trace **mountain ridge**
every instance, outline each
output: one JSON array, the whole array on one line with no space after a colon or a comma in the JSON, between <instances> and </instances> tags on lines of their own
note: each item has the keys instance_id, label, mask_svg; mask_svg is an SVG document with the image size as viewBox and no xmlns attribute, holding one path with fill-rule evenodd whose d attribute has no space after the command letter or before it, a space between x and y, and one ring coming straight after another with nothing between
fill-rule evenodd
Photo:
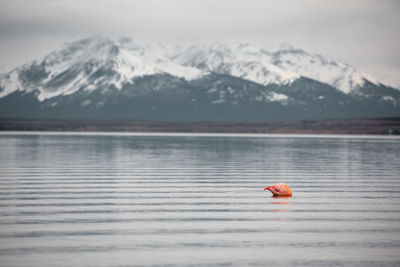
<instances>
[{"instance_id":1,"label":"mountain ridge","mask_svg":"<svg viewBox=\"0 0 400 267\"><path fill-rule=\"evenodd\" d=\"M0 117L29 115L35 117L78 117L87 118L103 116L110 118L125 118L175 120L240 120L301 119L384 116L400 116L400 91L359 72L347 64L291 47L270 49L260 44L241 43L176 46L168 46L157 44L143 44L127 39L121 39L117 41L102 37L84 39L69 43L38 60L27 63L7 73L0 78Z\"/></svg>"}]
</instances>

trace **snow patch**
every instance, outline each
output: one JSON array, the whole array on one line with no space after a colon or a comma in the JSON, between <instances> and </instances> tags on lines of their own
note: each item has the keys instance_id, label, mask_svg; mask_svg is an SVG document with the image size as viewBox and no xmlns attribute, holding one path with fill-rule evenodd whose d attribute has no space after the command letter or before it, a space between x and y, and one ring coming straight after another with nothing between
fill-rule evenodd
<instances>
[{"instance_id":1,"label":"snow patch","mask_svg":"<svg viewBox=\"0 0 400 267\"><path fill-rule=\"evenodd\" d=\"M280 101L286 101L288 98L288 96L283 94L272 92L272 96L271 94L268 98L271 102Z\"/></svg>"},{"instance_id":2,"label":"snow patch","mask_svg":"<svg viewBox=\"0 0 400 267\"><path fill-rule=\"evenodd\" d=\"M91 101L90 100L86 100L81 103L81 107L85 107L91 104Z\"/></svg>"},{"instance_id":3,"label":"snow patch","mask_svg":"<svg viewBox=\"0 0 400 267\"><path fill-rule=\"evenodd\" d=\"M219 104L224 103L227 101L224 99L220 99L212 101L212 104Z\"/></svg>"},{"instance_id":4,"label":"snow patch","mask_svg":"<svg viewBox=\"0 0 400 267\"><path fill-rule=\"evenodd\" d=\"M2 91L0 91L0 98L4 97L13 92L18 90L22 90L23 89L18 78L18 74L17 70L15 70L11 72L3 78L0 83L0 87L2 88Z\"/></svg>"},{"instance_id":5,"label":"snow patch","mask_svg":"<svg viewBox=\"0 0 400 267\"><path fill-rule=\"evenodd\" d=\"M92 91L96 89L95 85L93 84L88 84L90 85L86 86L85 91Z\"/></svg>"},{"instance_id":6,"label":"snow patch","mask_svg":"<svg viewBox=\"0 0 400 267\"><path fill-rule=\"evenodd\" d=\"M212 88L208 90L207 93L209 94L217 92L217 88Z\"/></svg>"},{"instance_id":7,"label":"snow patch","mask_svg":"<svg viewBox=\"0 0 400 267\"><path fill-rule=\"evenodd\" d=\"M254 100L258 102L264 101L265 97L264 99L264 96L260 96L262 95L255 97L254 96Z\"/></svg>"},{"instance_id":8,"label":"snow patch","mask_svg":"<svg viewBox=\"0 0 400 267\"><path fill-rule=\"evenodd\" d=\"M388 96L383 96L381 99L381 101L391 102L393 106L397 106L397 102L396 99L392 98L394 97Z\"/></svg>"}]
</instances>

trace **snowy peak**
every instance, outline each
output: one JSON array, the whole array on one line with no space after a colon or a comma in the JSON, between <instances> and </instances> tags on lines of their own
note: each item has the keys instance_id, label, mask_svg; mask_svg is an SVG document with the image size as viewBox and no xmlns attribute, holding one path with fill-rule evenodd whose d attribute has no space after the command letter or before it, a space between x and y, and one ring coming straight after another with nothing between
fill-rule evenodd
<instances>
[{"instance_id":1,"label":"snowy peak","mask_svg":"<svg viewBox=\"0 0 400 267\"><path fill-rule=\"evenodd\" d=\"M172 59L182 65L195 67L207 71L223 74L227 74L249 80L264 85L273 84L289 84L301 76L292 72L282 70L282 69L269 63L269 59L267 58L265 53L260 47L247 44L233 44L231 45L218 43L216 44L209 44L192 46L182 51L179 51Z\"/></svg>"},{"instance_id":2,"label":"snowy peak","mask_svg":"<svg viewBox=\"0 0 400 267\"><path fill-rule=\"evenodd\" d=\"M89 90L109 88L113 87L120 89L124 84L133 83L135 78L160 73L165 73L189 80L201 77L202 71L195 68L182 66L173 62L166 56L165 49L157 45L141 45L128 41L117 42L101 37L93 37L66 44L62 48L51 53L40 60L26 64L8 73L1 81L0 98L18 90L28 92L38 89L40 101L59 95L69 95L81 90Z\"/></svg>"},{"instance_id":3,"label":"snowy peak","mask_svg":"<svg viewBox=\"0 0 400 267\"><path fill-rule=\"evenodd\" d=\"M359 72L351 66L333 59L316 54L309 53L301 49L298 49L290 45L270 46L254 43L232 43L226 44L218 43L216 44L209 44L195 45L177 52L172 58L180 64L187 66L191 66L212 72L227 74L242 78L265 85L272 84L285 85L293 82L302 76L328 84L338 89L347 94L364 85L366 81L378 85L382 84L375 79L365 74Z\"/></svg>"},{"instance_id":4,"label":"snowy peak","mask_svg":"<svg viewBox=\"0 0 400 267\"><path fill-rule=\"evenodd\" d=\"M365 81L368 81L377 85L381 84L373 78L357 71L352 67L348 65L321 55L308 53L300 49L285 49L271 53L271 63L287 71L291 71L297 73L302 76L310 78L330 85L340 90L345 93L349 93L358 87L363 86Z\"/></svg>"}]
</instances>

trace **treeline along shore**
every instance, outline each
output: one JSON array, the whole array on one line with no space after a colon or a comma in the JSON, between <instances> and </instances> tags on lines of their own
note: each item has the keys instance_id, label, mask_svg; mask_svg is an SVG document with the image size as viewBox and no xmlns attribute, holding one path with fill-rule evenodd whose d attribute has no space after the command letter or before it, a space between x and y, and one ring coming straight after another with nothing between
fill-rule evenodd
<instances>
[{"instance_id":1,"label":"treeline along shore","mask_svg":"<svg viewBox=\"0 0 400 267\"><path fill-rule=\"evenodd\" d=\"M157 132L200 133L245 133L298 134L367 134L390 135L400 135L400 118L383 118L381 119L362 119L330 120L310 120L288 121L248 122L175 122L153 121L119 120L81 120L29 119L0 119L0 131L48 131L97 132Z\"/></svg>"}]
</instances>

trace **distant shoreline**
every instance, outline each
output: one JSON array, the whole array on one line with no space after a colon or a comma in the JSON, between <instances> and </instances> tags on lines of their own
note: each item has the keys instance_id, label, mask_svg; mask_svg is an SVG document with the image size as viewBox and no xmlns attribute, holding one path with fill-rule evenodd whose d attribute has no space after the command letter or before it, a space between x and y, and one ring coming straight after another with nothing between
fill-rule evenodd
<instances>
[{"instance_id":1,"label":"distant shoreline","mask_svg":"<svg viewBox=\"0 0 400 267\"><path fill-rule=\"evenodd\" d=\"M272 121L260 122L176 122L154 121L122 120L71 120L49 119L0 119L0 131L40 131L69 132L160 132L183 133L240 133L281 134L349 134L396 135L400 135L400 118L378 118L374 119L347 119L325 120Z\"/></svg>"}]
</instances>

